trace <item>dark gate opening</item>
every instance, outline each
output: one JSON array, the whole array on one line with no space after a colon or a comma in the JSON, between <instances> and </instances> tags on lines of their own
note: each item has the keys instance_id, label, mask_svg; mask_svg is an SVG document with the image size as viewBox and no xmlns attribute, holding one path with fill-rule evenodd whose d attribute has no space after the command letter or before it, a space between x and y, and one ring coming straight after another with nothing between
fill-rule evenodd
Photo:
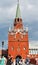
<instances>
[{"instance_id":1,"label":"dark gate opening","mask_svg":"<svg viewBox=\"0 0 38 65\"><path fill-rule=\"evenodd\" d=\"M19 54L17 57L16 55L16 60L17 58L22 59L22 58Z\"/></svg>"},{"instance_id":2,"label":"dark gate opening","mask_svg":"<svg viewBox=\"0 0 38 65\"><path fill-rule=\"evenodd\" d=\"M16 57L16 63L19 63L20 59L21 59L23 58L19 55L17 56Z\"/></svg>"}]
</instances>

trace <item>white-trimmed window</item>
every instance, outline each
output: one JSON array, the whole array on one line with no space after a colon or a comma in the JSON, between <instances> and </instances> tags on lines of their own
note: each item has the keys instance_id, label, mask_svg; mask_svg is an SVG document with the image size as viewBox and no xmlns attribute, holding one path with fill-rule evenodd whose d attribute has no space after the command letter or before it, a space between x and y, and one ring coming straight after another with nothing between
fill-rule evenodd
<instances>
[{"instance_id":1,"label":"white-trimmed window","mask_svg":"<svg viewBox=\"0 0 38 65\"><path fill-rule=\"evenodd\" d=\"M14 50L14 47L12 47L12 50Z\"/></svg>"},{"instance_id":2,"label":"white-trimmed window","mask_svg":"<svg viewBox=\"0 0 38 65\"><path fill-rule=\"evenodd\" d=\"M25 46L23 49L26 50Z\"/></svg>"}]
</instances>

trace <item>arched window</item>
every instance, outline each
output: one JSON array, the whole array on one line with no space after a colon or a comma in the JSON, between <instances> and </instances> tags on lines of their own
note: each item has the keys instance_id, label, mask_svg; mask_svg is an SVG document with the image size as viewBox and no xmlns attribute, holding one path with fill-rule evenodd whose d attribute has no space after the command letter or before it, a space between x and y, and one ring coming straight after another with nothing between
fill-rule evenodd
<instances>
[{"instance_id":1,"label":"arched window","mask_svg":"<svg viewBox=\"0 0 38 65\"><path fill-rule=\"evenodd\" d=\"M12 50L14 50L14 47L12 47Z\"/></svg>"},{"instance_id":2,"label":"arched window","mask_svg":"<svg viewBox=\"0 0 38 65\"><path fill-rule=\"evenodd\" d=\"M23 49L26 50L25 46Z\"/></svg>"}]
</instances>

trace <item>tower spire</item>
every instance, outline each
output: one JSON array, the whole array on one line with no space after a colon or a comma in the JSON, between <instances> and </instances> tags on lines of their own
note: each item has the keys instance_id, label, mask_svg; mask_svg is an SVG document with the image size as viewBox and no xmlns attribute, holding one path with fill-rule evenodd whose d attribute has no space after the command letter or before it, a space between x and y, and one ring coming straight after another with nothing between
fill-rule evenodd
<instances>
[{"instance_id":1,"label":"tower spire","mask_svg":"<svg viewBox=\"0 0 38 65\"><path fill-rule=\"evenodd\" d=\"M21 14L19 4L19 0L18 1L16 13L16 18L21 18Z\"/></svg>"}]
</instances>

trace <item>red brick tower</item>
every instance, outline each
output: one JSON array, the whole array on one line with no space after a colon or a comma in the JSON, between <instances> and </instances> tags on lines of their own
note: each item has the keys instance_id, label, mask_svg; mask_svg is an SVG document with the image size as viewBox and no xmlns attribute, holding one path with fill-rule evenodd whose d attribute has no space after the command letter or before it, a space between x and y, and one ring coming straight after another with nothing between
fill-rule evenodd
<instances>
[{"instance_id":1,"label":"red brick tower","mask_svg":"<svg viewBox=\"0 0 38 65\"><path fill-rule=\"evenodd\" d=\"M20 14L19 2L18 2L16 14L16 16L14 20L14 27L11 29L9 29L8 36L8 55L9 53L12 57L13 56L14 59L18 57L25 59L29 53L29 49L28 38L28 30L27 26L24 30L23 25L21 15L20 16L21 12Z\"/></svg>"}]
</instances>

